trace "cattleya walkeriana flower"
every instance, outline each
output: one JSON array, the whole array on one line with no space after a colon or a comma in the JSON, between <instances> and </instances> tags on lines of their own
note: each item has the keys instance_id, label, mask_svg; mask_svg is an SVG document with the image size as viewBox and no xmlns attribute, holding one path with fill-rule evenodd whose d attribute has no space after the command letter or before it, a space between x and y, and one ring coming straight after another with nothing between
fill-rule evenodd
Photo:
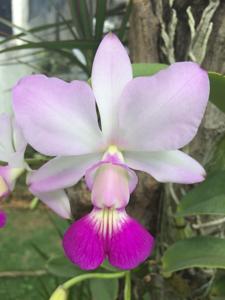
<instances>
[{"instance_id":1,"label":"cattleya walkeriana flower","mask_svg":"<svg viewBox=\"0 0 225 300\"><path fill-rule=\"evenodd\" d=\"M20 129L16 123L12 115L3 112L0 116L0 161L5 163L5 165L0 167L0 198L7 197L14 188L16 180L23 172L27 166L24 160L24 155L25 149L27 144ZM0 210L0 227L4 226L6 222L6 216L4 212Z\"/></svg>"},{"instance_id":2,"label":"cattleya walkeriana flower","mask_svg":"<svg viewBox=\"0 0 225 300\"><path fill-rule=\"evenodd\" d=\"M125 49L115 35L110 32L102 41L95 55L92 72L92 89L87 83L80 81L65 82L56 78L48 78L43 75L32 75L21 80L13 90L13 104L17 122L21 126L25 137L32 147L43 154L56 157L28 177L31 192L38 196L62 217L70 218L69 201L63 189L73 185L85 175L86 184L91 191L91 199L94 207L91 213L72 224L65 234L63 244L65 252L72 262L84 269L95 269L107 258L111 264L122 269L134 268L148 257L153 247L154 239L139 223L126 214L125 208L138 181L135 173L132 169L147 172L161 182L194 183L204 180L205 172L201 165L189 156L178 150L192 140L196 133L204 113L209 95L209 82L207 73L196 64L191 62L176 63L152 76L132 79L132 67ZM96 102L100 116L100 122L97 121Z\"/></svg>"}]
</instances>

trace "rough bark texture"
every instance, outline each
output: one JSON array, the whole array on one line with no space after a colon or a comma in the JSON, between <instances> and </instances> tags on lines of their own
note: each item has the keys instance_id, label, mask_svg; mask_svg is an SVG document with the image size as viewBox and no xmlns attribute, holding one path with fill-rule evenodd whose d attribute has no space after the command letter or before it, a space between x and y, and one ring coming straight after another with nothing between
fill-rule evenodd
<instances>
[{"instance_id":1,"label":"rough bark texture","mask_svg":"<svg viewBox=\"0 0 225 300\"><path fill-rule=\"evenodd\" d=\"M155 15L153 9L152 3L148 0L136 0L133 2L132 17L130 23L130 28L133 28L130 31L130 45L131 57L137 62L155 62L159 60L158 41L158 34L160 29L159 25L159 21ZM149 27L151 30L155 34L149 34Z\"/></svg>"},{"instance_id":2,"label":"rough bark texture","mask_svg":"<svg viewBox=\"0 0 225 300\"><path fill-rule=\"evenodd\" d=\"M130 28L129 41L132 60L136 62L168 62L169 58L163 53L162 49L165 45L165 38L163 32L164 30L168 36L168 39L171 39L171 28L175 28L175 33L174 40L170 42L174 48L175 56L176 61L180 61L190 59L187 55L190 45L191 36L190 31L190 27L188 23L190 18L187 12L188 7L190 7L195 23L196 30L203 15L204 9L208 7L208 13L207 11L204 19L211 18L201 26L207 30L211 22L213 24L211 33L207 45L206 54L202 64L206 69L216 71L221 73L225 73L225 12L225 0L213 0L209 1L201 0L178 0L174 1L164 0L133 0L133 8L130 23ZM201 44L202 39L200 35L199 40L200 48L205 48ZM173 14L175 14L176 23L173 18ZM211 2L211 7L208 6ZM201 31L204 33L204 29Z\"/></svg>"}]
</instances>

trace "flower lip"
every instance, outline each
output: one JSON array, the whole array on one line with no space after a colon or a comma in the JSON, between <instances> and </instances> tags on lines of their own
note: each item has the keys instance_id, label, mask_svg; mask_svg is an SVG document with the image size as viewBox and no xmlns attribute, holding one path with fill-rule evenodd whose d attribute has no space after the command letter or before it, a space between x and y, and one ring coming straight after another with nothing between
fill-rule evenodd
<instances>
[{"instance_id":1,"label":"flower lip","mask_svg":"<svg viewBox=\"0 0 225 300\"><path fill-rule=\"evenodd\" d=\"M63 241L63 245L66 256L75 264L81 268L87 270L97 269L106 257L112 265L121 269L131 269L136 267L146 259L150 254L154 246L154 238L135 220L128 216L124 209L113 209L109 208L101 209L94 208L91 213L85 216L79 220L74 222L65 233Z\"/></svg>"},{"instance_id":2,"label":"flower lip","mask_svg":"<svg viewBox=\"0 0 225 300\"><path fill-rule=\"evenodd\" d=\"M127 173L128 180L129 184L129 190L131 194L136 187L138 180L135 172L128 167L124 162L124 158L122 153L119 150L116 145L110 145L107 150L104 154L102 160L95 164L89 168L87 170L85 174L85 181L90 191L92 190L94 182L95 177L98 170L102 165L104 165L108 164L112 166L117 166L123 168Z\"/></svg>"}]
</instances>

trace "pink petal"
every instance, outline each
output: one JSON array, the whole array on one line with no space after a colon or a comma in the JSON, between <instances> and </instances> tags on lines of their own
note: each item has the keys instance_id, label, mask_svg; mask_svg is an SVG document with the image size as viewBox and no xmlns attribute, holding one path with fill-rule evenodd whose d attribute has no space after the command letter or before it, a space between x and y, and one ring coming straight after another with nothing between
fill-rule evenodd
<instances>
[{"instance_id":1,"label":"pink petal","mask_svg":"<svg viewBox=\"0 0 225 300\"><path fill-rule=\"evenodd\" d=\"M112 132L116 131L117 123L117 117L119 106L119 98L125 85L132 79L132 71L131 64L129 58L125 49L117 37L112 33L108 33L104 38L100 44L95 57L94 60L91 79L92 79L92 85L100 113L101 117L101 121L103 132L103 134L109 138L112 138Z\"/></svg>"},{"instance_id":2,"label":"pink petal","mask_svg":"<svg viewBox=\"0 0 225 300\"><path fill-rule=\"evenodd\" d=\"M126 270L136 268L140 264L146 260L151 253L153 249L154 245L154 239L148 231L140 224L135 220L129 217L127 221L122 224L121 228L113 233L112 237L109 242L108 251L108 258L110 263L114 266L118 268Z\"/></svg>"},{"instance_id":3,"label":"pink petal","mask_svg":"<svg viewBox=\"0 0 225 300\"><path fill-rule=\"evenodd\" d=\"M152 76L136 78L129 82L124 90L120 101L121 105L119 113L119 122L120 126L118 142L122 148L134 151L150 151L175 150L182 147L191 141L196 134L206 108L209 94L209 81L207 73L196 64L191 62L184 62L182 63L176 63Z\"/></svg>"},{"instance_id":4,"label":"pink petal","mask_svg":"<svg viewBox=\"0 0 225 300\"><path fill-rule=\"evenodd\" d=\"M89 188L92 192L91 196L93 205L99 208L110 207L118 208L122 208L126 206L129 202L130 194L136 186L138 181L136 174L131 170L121 164L115 164L108 162L100 162L87 171L85 177L86 182Z\"/></svg>"},{"instance_id":5,"label":"pink petal","mask_svg":"<svg viewBox=\"0 0 225 300\"><path fill-rule=\"evenodd\" d=\"M74 222L65 233L63 241L63 245L66 256L75 264L79 266L82 269L87 270L91 270L95 269L100 266L103 261L105 256L104 249L104 245L100 235L99 235L94 226L90 217L90 215L86 215L86 216L77 221Z\"/></svg>"},{"instance_id":6,"label":"pink petal","mask_svg":"<svg viewBox=\"0 0 225 300\"><path fill-rule=\"evenodd\" d=\"M0 211L0 228L4 227L6 224L7 220L7 216L4 211Z\"/></svg>"},{"instance_id":7,"label":"pink petal","mask_svg":"<svg viewBox=\"0 0 225 300\"><path fill-rule=\"evenodd\" d=\"M67 219L71 218L71 212L70 203L68 198L64 190L57 190L49 192L42 193L38 192L34 192L30 189L31 192L36 196L45 204L57 214L61 217Z\"/></svg>"},{"instance_id":8,"label":"pink petal","mask_svg":"<svg viewBox=\"0 0 225 300\"><path fill-rule=\"evenodd\" d=\"M42 192L46 192L68 187L75 185L84 175L87 169L96 163L101 159L101 154L97 153L92 154L78 156L58 157L51 160L40 168L32 173L29 177L27 181L33 193Z\"/></svg>"},{"instance_id":9,"label":"pink petal","mask_svg":"<svg viewBox=\"0 0 225 300\"><path fill-rule=\"evenodd\" d=\"M161 182L166 182L183 183L190 184L200 182L204 180L206 175L204 168L195 160L186 154L178 150L174 151L148 152L128 152L128 151L124 153L125 159L128 166L134 169L146 172L153 176L156 179Z\"/></svg>"},{"instance_id":10,"label":"pink petal","mask_svg":"<svg viewBox=\"0 0 225 300\"><path fill-rule=\"evenodd\" d=\"M13 104L16 120L21 127L25 137L31 146L41 153L48 155L76 155L94 152L100 147L101 139L101 133L98 126L95 105L95 100L92 92L87 83L79 81L75 81L68 83L56 78L48 78L42 75L32 75L24 78L13 88Z\"/></svg>"}]
</instances>

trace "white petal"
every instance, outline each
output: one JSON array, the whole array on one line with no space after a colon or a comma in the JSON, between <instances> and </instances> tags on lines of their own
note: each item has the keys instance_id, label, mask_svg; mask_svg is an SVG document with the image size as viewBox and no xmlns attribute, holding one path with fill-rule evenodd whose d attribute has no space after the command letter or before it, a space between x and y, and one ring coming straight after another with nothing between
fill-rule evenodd
<instances>
[{"instance_id":1,"label":"white petal","mask_svg":"<svg viewBox=\"0 0 225 300\"><path fill-rule=\"evenodd\" d=\"M113 131L116 130L117 124L117 115L119 107L119 98L125 86L132 78L132 70L130 61L127 53L124 47L119 40L114 34L110 33L105 36L105 37L100 44L94 59L91 79L92 81L92 85L100 113L103 133L108 139L112 138Z\"/></svg>"},{"instance_id":2,"label":"white petal","mask_svg":"<svg viewBox=\"0 0 225 300\"><path fill-rule=\"evenodd\" d=\"M98 124L95 106L95 99L92 91L87 83L80 81L75 81L68 83L56 78L48 78L42 75L33 75L24 78L13 88L13 106L17 122L21 128L26 139L30 145L38 151L46 155L54 156L69 155L77 155L91 153L97 151L101 145L102 137Z\"/></svg>"},{"instance_id":3,"label":"white petal","mask_svg":"<svg viewBox=\"0 0 225 300\"><path fill-rule=\"evenodd\" d=\"M78 156L58 157L51 160L39 169L31 173L26 182L30 185L30 189L35 193L40 192L46 192L68 187L72 186L78 182L83 176L88 168L95 164L100 160L102 155L99 153L94 154Z\"/></svg>"},{"instance_id":4,"label":"white petal","mask_svg":"<svg viewBox=\"0 0 225 300\"><path fill-rule=\"evenodd\" d=\"M35 196L36 196L51 209L61 217L64 218L68 219L71 218L71 211L69 199L64 190L55 190L57 191L53 191L44 193L34 193L31 191Z\"/></svg>"},{"instance_id":5,"label":"white petal","mask_svg":"<svg viewBox=\"0 0 225 300\"><path fill-rule=\"evenodd\" d=\"M186 154L178 150L174 151L147 152L132 152L128 151L124 153L126 164L131 168L149 173L152 176L157 180L161 182L166 182L183 183L190 184L200 182L204 180L206 174L204 168L195 160Z\"/></svg>"},{"instance_id":6,"label":"white petal","mask_svg":"<svg viewBox=\"0 0 225 300\"><path fill-rule=\"evenodd\" d=\"M127 84L121 97L119 116L120 130L118 130L119 140L118 142L121 147L127 150L138 151L151 151L174 150L179 149L191 141L196 134L206 108L209 94L209 81L207 73L196 64L191 62L184 62L182 63L176 63L152 76L135 78Z\"/></svg>"}]
</instances>

